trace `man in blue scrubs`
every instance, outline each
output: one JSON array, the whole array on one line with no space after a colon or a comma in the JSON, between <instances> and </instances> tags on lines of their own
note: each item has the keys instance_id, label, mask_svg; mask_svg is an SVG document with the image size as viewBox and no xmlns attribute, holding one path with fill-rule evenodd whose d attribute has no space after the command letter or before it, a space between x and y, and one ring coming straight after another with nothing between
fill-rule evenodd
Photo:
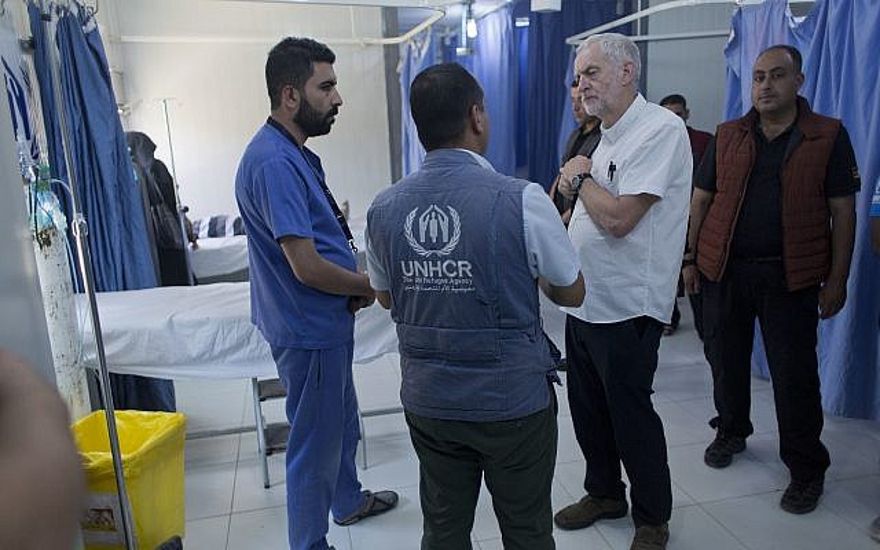
<instances>
[{"instance_id":1,"label":"man in blue scrubs","mask_svg":"<svg viewBox=\"0 0 880 550\"><path fill-rule=\"evenodd\" d=\"M289 544L292 550L327 550L328 510L339 525L350 525L366 517L387 511L397 505L398 495L391 491L372 492L362 490L355 468L355 453L359 437L358 408L352 376L354 311L375 301L366 275L357 273L352 234L328 186L318 157L304 145L308 138L328 134L342 103L333 69L335 54L324 45L307 38L285 38L270 51L265 70L272 115L252 139L241 160L236 178L236 197L248 237L251 285L252 319L270 345L279 375L287 391L286 413L291 426L287 449L286 470Z\"/></svg>"}]
</instances>

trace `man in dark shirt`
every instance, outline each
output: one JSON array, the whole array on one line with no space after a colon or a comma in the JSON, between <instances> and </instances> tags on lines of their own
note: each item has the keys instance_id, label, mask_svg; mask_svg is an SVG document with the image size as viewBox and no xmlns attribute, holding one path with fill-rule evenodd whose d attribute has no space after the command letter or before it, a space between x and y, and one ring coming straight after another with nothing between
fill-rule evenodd
<instances>
[{"instance_id":1,"label":"man in dark shirt","mask_svg":"<svg viewBox=\"0 0 880 550\"><path fill-rule=\"evenodd\" d=\"M713 136L710 133L695 129L687 124L690 114L687 104L686 98L680 94L671 94L662 99L659 104L673 112L685 122L692 151L694 162L694 171L696 171Z\"/></svg>"},{"instance_id":2,"label":"man in dark shirt","mask_svg":"<svg viewBox=\"0 0 880 550\"><path fill-rule=\"evenodd\" d=\"M560 167L576 156L583 156L590 157L601 139L600 120L596 117L588 115L582 103L581 95L578 86L578 81L576 77L571 85L570 96L573 115L578 124L577 128L573 130L567 141L565 152L560 163ZM574 201L557 192L559 177L556 178L549 192L551 199L562 217L563 223L567 226L573 210Z\"/></svg>"},{"instance_id":3,"label":"man in dark shirt","mask_svg":"<svg viewBox=\"0 0 880 550\"><path fill-rule=\"evenodd\" d=\"M709 133L695 129L686 124L690 114L685 96L679 94L671 94L663 98L659 104L676 114L685 122L693 157L693 169L695 174L699 167L705 152L713 136ZM689 298L693 314L695 328L700 339L703 340L702 306L701 295L692 293ZM670 324L664 327L664 335L671 335L677 330L681 316L676 299ZM679 296L683 296L683 287L681 279L679 285Z\"/></svg>"},{"instance_id":4,"label":"man in dark shirt","mask_svg":"<svg viewBox=\"0 0 880 550\"><path fill-rule=\"evenodd\" d=\"M860 186L854 155L847 132L840 121L815 114L797 93L804 80L799 51L789 46L773 46L759 55L753 71L752 100L755 108L745 117L720 125L696 177L683 275L688 293L703 292L705 351L713 370L716 416L710 423L718 432L704 454L706 464L719 469L730 464L734 454L745 450L745 438L753 432L749 418L750 398L750 367L755 318L759 319L772 380L779 428L781 458L791 472L791 481L780 502L782 509L799 515L816 509L831 458L820 440L823 422L816 350L818 320L832 317L843 308L855 233L854 196Z\"/></svg>"}]
</instances>

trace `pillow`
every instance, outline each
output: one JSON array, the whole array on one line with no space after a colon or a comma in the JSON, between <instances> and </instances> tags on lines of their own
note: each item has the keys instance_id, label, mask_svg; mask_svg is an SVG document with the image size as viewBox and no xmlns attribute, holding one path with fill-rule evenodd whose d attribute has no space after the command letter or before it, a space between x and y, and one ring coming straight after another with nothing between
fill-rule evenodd
<instances>
[{"instance_id":1,"label":"pillow","mask_svg":"<svg viewBox=\"0 0 880 550\"><path fill-rule=\"evenodd\" d=\"M240 216L215 215L210 217L199 219L193 221L193 230L198 238L207 238L224 237L245 234L244 229L243 222Z\"/></svg>"}]
</instances>

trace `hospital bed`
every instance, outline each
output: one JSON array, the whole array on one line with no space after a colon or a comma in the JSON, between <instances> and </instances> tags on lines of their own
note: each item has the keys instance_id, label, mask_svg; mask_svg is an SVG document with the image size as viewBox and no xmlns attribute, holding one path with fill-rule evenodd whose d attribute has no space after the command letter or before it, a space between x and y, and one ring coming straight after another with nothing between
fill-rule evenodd
<instances>
[{"instance_id":1,"label":"hospital bed","mask_svg":"<svg viewBox=\"0 0 880 550\"><path fill-rule=\"evenodd\" d=\"M199 221L196 227L200 229L196 248L190 246L191 262L194 277L200 285L221 282L238 282L247 281L249 273L247 236L240 234L232 234L232 225L226 221L227 216L218 216L214 218L222 218L225 224L229 226L229 234L215 237L208 237L207 228L210 224L211 218ZM355 240L356 245L360 251L358 255L358 265L364 267L364 234L366 221L364 216L354 216L348 221Z\"/></svg>"},{"instance_id":2,"label":"hospital bed","mask_svg":"<svg viewBox=\"0 0 880 550\"><path fill-rule=\"evenodd\" d=\"M260 404L267 399L284 397L283 389L277 381L277 373L268 345L250 320L249 282L238 283L221 283L189 287L162 287L142 290L98 293L97 300L108 367L112 372L170 379L250 379L254 395L255 427L223 430L190 434L190 438L224 435L256 429L265 487L269 487L267 456L282 449L286 441L286 423L266 424ZM354 363L369 363L385 354L398 351L396 332L389 313L377 305L358 311L355 326ZM83 347L85 365L96 365L93 334L87 322ZM401 407L360 411L362 432L363 418L401 412ZM366 441L362 438L362 463L367 464Z\"/></svg>"},{"instance_id":3,"label":"hospital bed","mask_svg":"<svg viewBox=\"0 0 880 550\"><path fill-rule=\"evenodd\" d=\"M219 282L240 282L248 280L248 251L247 238L244 234L220 237L199 239L196 248L191 247L191 263L194 276L199 284L207 284Z\"/></svg>"}]
</instances>

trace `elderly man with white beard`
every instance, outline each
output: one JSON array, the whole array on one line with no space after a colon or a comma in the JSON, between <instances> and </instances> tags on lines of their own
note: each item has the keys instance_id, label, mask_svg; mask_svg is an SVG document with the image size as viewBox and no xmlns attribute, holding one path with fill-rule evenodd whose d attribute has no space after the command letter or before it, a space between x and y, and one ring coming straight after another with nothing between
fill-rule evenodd
<instances>
[{"instance_id":1,"label":"elderly man with white beard","mask_svg":"<svg viewBox=\"0 0 880 550\"><path fill-rule=\"evenodd\" d=\"M666 109L646 101L638 91L640 64L639 50L631 40L615 33L590 36L580 47L574 64L587 113L601 119L602 138L591 159L581 156L571 159L561 170L559 191L577 199L568 232L579 256L587 285L586 298L579 308L567 308L566 347L568 362L568 395L576 436L587 463L584 486L587 496L558 512L553 520L562 529L586 528L601 519L624 517L629 510L621 470L621 461L632 484L630 495L635 532L631 550L665 550L669 537L668 524L671 514L671 485L663 426L650 401L663 325L670 322L684 248L693 160L684 122Z\"/></svg>"}]
</instances>

